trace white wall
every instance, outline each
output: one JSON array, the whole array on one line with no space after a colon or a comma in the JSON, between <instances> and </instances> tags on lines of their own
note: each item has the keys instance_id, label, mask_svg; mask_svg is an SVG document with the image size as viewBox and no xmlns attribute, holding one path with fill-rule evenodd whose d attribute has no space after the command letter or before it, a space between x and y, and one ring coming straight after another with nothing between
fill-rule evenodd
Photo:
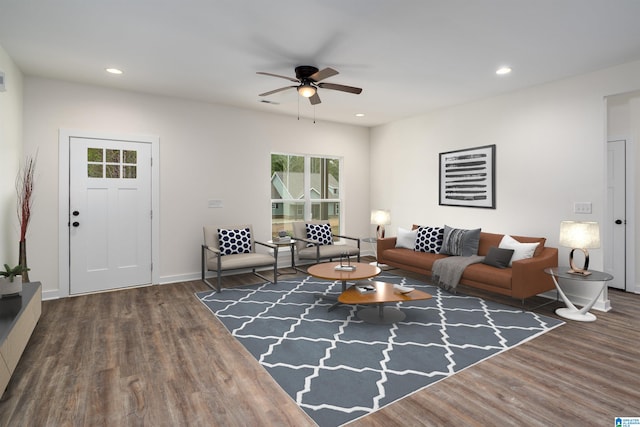
<instances>
[{"instance_id":1,"label":"white wall","mask_svg":"<svg viewBox=\"0 0 640 427\"><path fill-rule=\"evenodd\" d=\"M2 163L0 167L0 265L7 264L16 265L18 261L19 230L16 212L16 206L17 200L15 186L15 181L22 159L22 124L23 102L23 75L0 45L0 70L5 73L6 90L0 93L0 158Z\"/></svg>"},{"instance_id":2,"label":"white wall","mask_svg":"<svg viewBox=\"0 0 640 427\"><path fill-rule=\"evenodd\" d=\"M58 221L67 221L58 217L58 130L62 128L131 134L158 135L160 141L160 283L199 278L202 225L252 223L258 240L271 238L270 169L270 151L336 155L344 157L345 210L344 233L363 237L369 235L369 130L365 128L312 121L209 104L114 90L38 78L28 77L25 81L25 151L39 150L38 168L41 176L37 191L38 203L35 210L29 242L29 260L32 280L42 280L45 297L56 297L59 292L58 271ZM206 207L209 199L222 199L224 206L220 210Z\"/></svg>"},{"instance_id":3,"label":"white wall","mask_svg":"<svg viewBox=\"0 0 640 427\"><path fill-rule=\"evenodd\" d=\"M547 237L549 246L557 247L560 221L572 219L603 222L605 208L606 110L604 98L608 95L640 89L640 61L616 67L410 118L374 128L371 135L372 206L390 209L393 223L387 228L392 236L398 227L407 227L412 224L435 225L446 224L457 227L478 227L491 232ZM442 152L485 145L496 144L496 181L497 209L485 209L438 206L438 154ZM593 211L590 215L573 213L573 202L592 202ZM603 266L602 250L590 250L592 268L601 270ZM570 289L577 302L589 297L580 289ZM560 248L559 263L568 264L568 248ZM604 293L595 308L608 309L608 298Z\"/></svg>"}]
</instances>

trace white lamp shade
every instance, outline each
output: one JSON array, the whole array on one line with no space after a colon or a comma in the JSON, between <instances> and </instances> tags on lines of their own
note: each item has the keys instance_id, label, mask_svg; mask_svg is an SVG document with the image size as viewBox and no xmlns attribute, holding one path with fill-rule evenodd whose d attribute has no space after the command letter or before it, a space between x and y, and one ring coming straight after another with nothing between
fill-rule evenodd
<instances>
[{"instance_id":1,"label":"white lamp shade","mask_svg":"<svg viewBox=\"0 0 640 427\"><path fill-rule=\"evenodd\" d=\"M371 224L382 225L387 225L391 223L390 211L386 210L372 210L371 215Z\"/></svg>"},{"instance_id":2,"label":"white lamp shade","mask_svg":"<svg viewBox=\"0 0 640 427\"><path fill-rule=\"evenodd\" d=\"M574 248L587 249L600 248L600 237L599 226L597 222L561 221L560 231L559 244L565 247Z\"/></svg>"}]
</instances>

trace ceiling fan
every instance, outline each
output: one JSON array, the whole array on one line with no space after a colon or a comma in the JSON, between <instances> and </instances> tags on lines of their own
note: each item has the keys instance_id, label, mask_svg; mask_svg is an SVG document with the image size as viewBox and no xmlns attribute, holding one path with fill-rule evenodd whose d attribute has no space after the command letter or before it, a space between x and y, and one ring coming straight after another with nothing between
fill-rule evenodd
<instances>
[{"instance_id":1,"label":"ceiling fan","mask_svg":"<svg viewBox=\"0 0 640 427\"><path fill-rule=\"evenodd\" d=\"M328 67L321 70L313 66L302 65L295 68L295 78L264 72L256 72L258 74L282 78L297 83L297 85L287 86L267 92L259 94L259 96L266 96L293 88L297 88L298 93L304 97L309 98L311 104L314 105L321 103L320 97L317 92L319 88L335 90L356 94L360 94L363 90L360 88L330 83L324 83L320 81L339 74L338 71Z\"/></svg>"}]
</instances>

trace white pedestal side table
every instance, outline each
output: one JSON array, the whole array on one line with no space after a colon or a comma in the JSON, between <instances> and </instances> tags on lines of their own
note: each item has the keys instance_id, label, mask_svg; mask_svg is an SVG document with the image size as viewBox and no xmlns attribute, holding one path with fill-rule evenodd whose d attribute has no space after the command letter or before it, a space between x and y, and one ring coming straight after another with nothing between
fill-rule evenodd
<instances>
[{"instance_id":1,"label":"white pedestal side table","mask_svg":"<svg viewBox=\"0 0 640 427\"><path fill-rule=\"evenodd\" d=\"M554 283L559 294L567 307L563 308L559 308L555 311L557 315L571 320L587 322L595 321L597 317L589 311L595 303L605 287L607 282L613 279L613 276L607 273L593 270L589 270L590 274L586 276L568 272L570 267L556 267L552 268L547 268L543 271L552 276ZM570 301L561 288L557 279L564 279L585 282L601 282L600 288L591 301L586 305L579 309Z\"/></svg>"}]
</instances>

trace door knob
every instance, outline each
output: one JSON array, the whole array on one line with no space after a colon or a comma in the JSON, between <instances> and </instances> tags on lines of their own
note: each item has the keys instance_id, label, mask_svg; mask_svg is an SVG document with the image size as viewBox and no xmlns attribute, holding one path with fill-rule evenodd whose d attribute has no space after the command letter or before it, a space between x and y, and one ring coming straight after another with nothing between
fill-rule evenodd
<instances>
[{"instance_id":1,"label":"door knob","mask_svg":"<svg viewBox=\"0 0 640 427\"><path fill-rule=\"evenodd\" d=\"M615 224L618 224L619 225L623 223L623 221L619 219L617 219L616 221L615 219Z\"/></svg>"},{"instance_id":2,"label":"door knob","mask_svg":"<svg viewBox=\"0 0 640 427\"><path fill-rule=\"evenodd\" d=\"M77 227L81 224L80 223L76 221L71 224L75 227Z\"/></svg>"},{"instance_id":3,"label":"door knob","mask_svg":"<svg viewBox=\"0 0 640 427\"><path fill-rule=\"evenodd\" d=\"M72 214L73 216L77 216L79 215L79 211L75 210L77 211L73 211Z\"/></svg>"}]
</instances>

